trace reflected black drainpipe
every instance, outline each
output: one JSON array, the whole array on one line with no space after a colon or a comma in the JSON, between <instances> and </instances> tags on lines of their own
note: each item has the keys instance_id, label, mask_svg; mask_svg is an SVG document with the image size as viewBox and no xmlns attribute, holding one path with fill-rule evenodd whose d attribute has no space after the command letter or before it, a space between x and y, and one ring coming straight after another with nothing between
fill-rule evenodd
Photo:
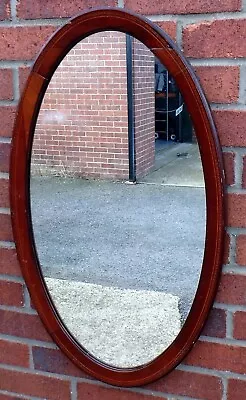
<instances>
[{"instance_id":1,"label":"reflected black drainpipe","mask_svg":"<svg viewBox=\"0 0 246 400\"><path fill-rule=\"evenodd\" d=\"M135 157L134 124L134 112L133 89L133 73L132 68L133 70L132 53L132 36L126 34L126 48L127 70L127 92L128 114L128 146L129 168L129 182L136 182L136 167Z\"/></svg>"}]
</instances>

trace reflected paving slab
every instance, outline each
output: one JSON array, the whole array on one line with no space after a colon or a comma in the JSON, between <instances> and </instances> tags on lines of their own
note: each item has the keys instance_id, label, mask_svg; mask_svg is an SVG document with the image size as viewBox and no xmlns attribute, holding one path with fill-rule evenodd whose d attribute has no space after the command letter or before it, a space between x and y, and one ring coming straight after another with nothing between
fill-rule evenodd
<instances>
[{"instance_id":1,"label":"reflected paving slab","mask_svg":"<svg viewBox=\"0 0 246 400\"><path fill-rule=\"evenodd\" d=\"M111 365L123 368L127 368L141 365L151 361L165 350L173 341L181 330L181 318L179 310L179 298L171 294L144 290L132 290L58 279L46 278L45 280L53 300L61 317L72 334L87 350L97 358Z\"/></svg>"}]
</instances>

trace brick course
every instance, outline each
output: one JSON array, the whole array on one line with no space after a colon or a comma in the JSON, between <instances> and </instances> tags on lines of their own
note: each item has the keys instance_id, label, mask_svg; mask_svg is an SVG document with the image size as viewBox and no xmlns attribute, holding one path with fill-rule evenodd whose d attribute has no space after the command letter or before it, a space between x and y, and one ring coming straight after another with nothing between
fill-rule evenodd
<instances>
[{"instance_id":1,"label":"brick course","mask_svg":"<svg viewBox=\"0 0 246 400\"><path fill-rule=\"evenodd\" d=\"M246 110L229 110L225 111L224 109L219 111L214 111L214 115L215 121L217 126L221 144L223 146L233 146L242 147L246 146L246 137L244 133L244 129L246 120Z\"/></svg>"},{"instance_id":2,"label":"brick course","mask_svg":"<svg viewBox=\"0 0 246 400\"><path fill-rule=\"evenodd\" d=\"M211 343L198 341L195 345L192 352L188 355L184 361L184 363L191 365L200 367L225 371L229 371L237 373L244 374L246 366L246 348L238 346L229 345L216 343Z\"/></svg>"},{"instance_id":3,"label":"brick course","mask_svg":"<svg viewBox=\"0 0 246 400\"><path fill-rule=\"evenodd\" d=\"M28 27L25 26L21 27L16 27L12 28L6 27L0 27L0 60L33 60L34 57L36 57L40 48L48 39L51 35L56 29L56 27L50 26L38 26ZM23 37L28 38L28 46L26 46L26 42L23 41Z\"/></svg>"},{"instance_id":4,"label":"brick course","mask_svg":"<svg viewBox=\"0 0 246 400\"><path fill-rule=\"evenodd\" d=\"M76 377L85 378L90 378L87 374L77 367L62 353L60 349L53 349L34 346L32 352L34 363L35 369L41 371L64 375L68 375Z\"/></svg>"},{"instance_id":5,"label":"brick course","mask_svg":"<svg viewBox=\"0 0 246 400\"><path fill-rule=\"evenodd\" d=\"M9 170L10 152L10 144L6 143L0 143L0 171L3 172L8 172Z\"/></svg>"},{"instance_id":6,"label":"brick course","mask_svg":"<svg viewBox=\"0 0 246 400\"><path fill-rule=\"evenodd\" d=\"M16 252L14 249L2 248L0 246L0 274L19 276L21 275L20 267L17 258Z\"/></svg>"},{"instance_id":7,"label":"brick course","mask_svg":"<svg viewBox=\"0 0 246 400\"><path fill-rule=\"evenodd\" d=\"M209 102L214 103L232 103L237 102L239 95L239 81L240 71L238 67L205 66L207 67L196 67L195 70L199 78Z\"/></svg>"},{"instance_id":8,"label":"brick course","mask_svg":"<svg viewBox=\"0 0 246 400\"><path fill-rule=\"evenodd\" d=\"M164 397L154 396L152 394L134 393L127 390L123 390L115 388L107 388L86 383L78 383L78 400L83 400L87 398L91 400L98 400L100 397L100 400L168 400Z\"/></svg>"},{"instance_id":9,"label":"brick course","mask_svg":"<svg viewBox=\"0 0 246 400\"><path fill-rule=\"evenodd\" d=\"M6 214L1 214L0 212L0 240L5 241L12 241L13 239L13 235L12 231L11 220L10 215Z\"/></svg>"},{"instance_id":10,"label":"brick course","mask_svg":"<svg viewBox=\"0 0 246 400\"><path fill-rule=\"evenodd\" d=\"M245 381L241 381L238 379L229 379L228 384L228 400L241 400L242 398L242 394L243 396L245 392L246 394L246 383Z\"/></svg>"},{"instance_id":11,"label":"brick course","mask_svg":"<svg viewBox=\"0 0 246 400\"><path fill-rule=\"evenodd\" d=\"M23 284L19 283L8 281L3 280L2 282L0 279L0 303L3 305L21 307L24 305L24 299Z\"/></svg>"},{"instance_id":12,"label":"brick course","mask_svg":"<svg viewBox=\"0 0 246 400\"><path fill-rule=\"evenodd\" d=\"M243 159L243 165L242 180L242 188L246 189L246 156L244 156Z\"/></svg>"},{"instance_id":13,"label":"brick course","mask_svg":"<svg viewBox=\"0 0 246 400\"><path fill-rule=\"evenodd\" d=\"M207 321L203 329L202 334L202 335L206 336L224 338L226 337L226 314L224 310L213 308L210 313Z\"/></svg>"},{"instance_id":14,"label":"brick course","mask_svg":"<svg viewBox=\"0 0 246 400\"><path fill-rule=\"evenodd\" d=\"M117 6L117 0L100 0L100 2L97 0L75 0L72 2L62 2L59 0L54 0L46 2L43 2L43 0L37 0L34 2L31 0L19 0L17 7L17 14L19 18L27 19L44 18L52 18L71 17L86 9L96 7L100 4L101 7L110 7Z\"/></svg>"},{"instance_id":15,"label":"brick course","mask_svg":"<svg viewBox=\"0 0 246 400\"><path fill-rule=\"evenodd\" d=\"M225 170L225 181L228 186L230 186L234 184L235 182L235 154L231 152L225 152L223 155L224 166Z\"/></svg>"},{"instance_id":16,"label":"brick course","mask_svg":"<svg viewBox=\"0 0 246 400\"><path fill-rule=\"evenodd\" d=\"M236 261L239 265L244 266L242 265L246 266L246 235L239 235L237 236L236 245Z\"/></svg>"},{"instance_id":17,"label":"brick course","mask_svg":"<svg viewBox=\"0 0 246 400\"><path fill-rule=\"evenodd\" d=\"M71 399L70 394L70 385L69 381L52 377L36 375L32 373L11 371L5 369L1 369L0 374L0 384L1 390L10 391L26 395L45 398L47 400L66 400Z\"/></svg>"},{"instance_id":18,"label":"brick course","mask_svg":"<svg viewBox=\"0 0 246 400\"><path fill-rule=\"evenodd\" d=\"M174 41L176 41L177 35L177 23L173 21L153 21L155 24L165 31L165 33L169 35Z\"/></svg>"},{"instance_id":19,"label":"brick course","mask_svg":"<svg viewBox=\"0 0 246 400\"><path fill-rule=\"evenodd\" d=\"M242 39L246 34L246 19L236 20L232 19L230 20L224 19L226 20L220 20L201 22L184 27L183 35L184 53L187 57L198 58L220 58L227 57L225 58L245 57L246 53L246 43ZM228 40L228 31L230 34L230 40Z\"/></svg>"},{"instance_id":20,"label":"brick course","mask_svg":"<svg viewBox=\"0 0 246 400\"><path fill-rule=\"evenodd\" d=\"M13 94L13 73L11 69L0 69L0 80L2 83L0 89L0 100L12 100L14 95Z\"/></svg>"},{"instance_id":21,"label":"brick course","mask_svg":"<svg viewBox=\"0 0 246 400\"><path fill-rule=\"evenodd\" d=\"M246 296L245 291L246 277L244 276L237 275L233 274L224 274L221 278L220 284L216 298L217 302L226 304L237 305L245 305L246 303Z\"/></svg>"},{"instance_id":22,"label":"brick course","mask_svg":"<svg viewBox=\"0 0 246 400\"><path fill-rule=\"evenodd\" d=\"M0 185L1 189L0 196L0 207L9 207L9 181L6 179L0 179Z\"/></svg>"},{"instance_id":23,"label":"brick course","mask_svg":"<svg viewBox=\"0 0 246 400\"><path fill-rule=\"evenodd\" d=\"M0 106L0 119L1 123L0 132L0 137L2 136L7 137L11 137L14 124L14 120L15 116L16 108L15 106Z\"/></svg>"},{"instance_id":24,"label":"brick course","mask_svg":"<svg viewBox=\"0 0 246 400\"><path fill-rule=\"evenodd\" d=\"M43 341L48 342L51 340L42 323L37 315L27 314L23 311L24 312L19 312L7 310L0 310L0 333L6 335L15 336L21 338L26 338L30 339Z\"/></svg>"},{"instance_id":25,"label":"brick course","mask_svg":"<svg viewBox=\"0 0 246 400\"><path fill-rule=\"evenodd\" d=\"M0 340L0 344L1 362L5 364L15 365L17 366L24 367L28 368L30 363L29 360L29 348L27 344L16 343L5 340Z\"/></svg>"},{"instance_id":26,"label":"brick course","mask_svg":"<svg viewBox=\"0 0 246 400\"><path fill-rule=\"evenodd\" d=\"M0 6L0 20L9 20L11 18L10 5L10 0L2 0Z\"/></svg>"},{"instance_id":27,"label":"brick course","mask_svg":"<svg viewBox=\"0 0 246 400\"><path fill-rule=\"evenodd\" d=\"M23 397L20 397L13 394L14 395L6 395L0 394L0 400L21 400L21 399L23 400Z\"/></svg>"},{"instance_id":28,"label":"brick course","mask_svg":"<svg viewBox=\"0 0 246 400\"><path fill-rule=\"evenodd\" d=\"M224 0L220 1L204 0L195 0L191 1L189 0L185 0L181 2L178 0L174 0L171 2L167 2L159 0L154 2L150 2L147 0L126 0L125 5L126 7L134 10L139 13L150 14L178 14L201 13L207 13L229 11L237 11L241 9L241 0Z\"/></svg>"},{"instance_id":29,"label":"brick course","mask_svg":"<svg viewBox=\"0 0 246 400\"><path fill-rule=\"evenodd\" d=\"M227 206L228 210L227 215L227 222L228 226L240 228L245 228L246 226L246 194L234 194L232 193L227 195Z\"/></svg>"},{"instance_id":30,"label":"brick course","mask_svg":"<svg viewBox=\"0 0 246 400\"><path fill-rule=\"evenodd\" d=\"M224 249L224 253L223 262L224 264L228 264L230 261L230 243L231 245L230 235L227 233L225 233Z\"/></svg>"},{"instance_id":31,"label":"brick course","mask_svg":"<svg viewBox=\"0 0 246 400\"><path fill-rule=\"evenodd\" d=\"M238 311L234 313L233 318L233 337L236 339L241 340L245 340L246 319L246 313L241 311Z\"/></svg>"},{"instance_id":32,"label":"brick course","mask_svg":"<svg viewBox=\"0 0 246 400\"><path fill-rule=\"evenodd\" d=\"M191 397L198 399L211 400L221 400L222 388L222 384L221 379L213 376L205 375L207 374L189 372L187 371L175 370L163 379L157 381L146 386L147 389L153 390L160 393L170 393L171 395L175 395Z\"/></svg>"}]
</instances>

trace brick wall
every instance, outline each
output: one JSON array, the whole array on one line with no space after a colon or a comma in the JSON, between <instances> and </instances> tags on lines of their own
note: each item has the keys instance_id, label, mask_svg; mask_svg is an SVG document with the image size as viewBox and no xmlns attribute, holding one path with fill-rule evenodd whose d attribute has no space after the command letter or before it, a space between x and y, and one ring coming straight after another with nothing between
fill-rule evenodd
<instances>
[{"instance_id":1,"label":"brick wall","mask_svg":"<svg viewBox=\"0 0 246 400\"><path fill-rule=\"evenodd\" d=\"M62 61L52 78L43 100L36 126L32 151L32 173L64 175L98 178L112 178L128 179L129 173L128 150L127 76L126 61L126 36L121 32L107 32L94 34L77 44ZM154 56L141 42L133 40L133 85L135 114L136 172L138 177L148 172L154 164L154 67Z\"/></svg>"},{"instance_id":2,"label":"brick wall","mask_svg":"<svg viewBox=\"0 0 246 400\"><path fill-rule=\"evenodd\" d=\"M34 171L48 174L52 173L79 176L123 178L128 178L128 132L127 99L126 52L126 43L125 34L118 32L105 32L92 35L79 43L72 49L59 66L52 78L44 98L37 123L34 139L32 163Z\"/></svg>"},{"instance_id":3,"label":"brick wall","mask_svg":"<svg viewBox=\"0 0 246 400\"><path fill-rule=\"evenodd\" d=\"M115 0L71 0L67 2L59 0L35 0L3 0L0 5L0 79L0 118L1 122L0 139L0 329L0 399L72 399L149 400L156 399L243 400L246 396L246 349L245 345L246 333L246 210L245 171L246 141L245 129L246 121L245 67L246 45L244 38L246 31L246 4L239 0L187 1L158 2L126 0L125 6L155 19L175 39L195 68L212 107L224 155L227 185L226 190L227 205L226 210L227 233L225 247L223 273L214 306L200 338L182 364L167 376L145 387L122 390L111 387L91 379L73 365L56 347L46 332L36 312L31 306L26 287L22 278L14 247L9 211L8 185L9 153L14 116L19 96L32 61L44 42L67 17L93 5L117 5ZM120 0L118 5L122 6L124 2Z\"/></svg>"},{"instance_id":4,"label":"brick wall","mask_svg":"<svg viewBox=\"0 0 246 400\"><path fill-rule=\"evenodd\" d=\"M155 138L154 134L155 130L155 81L154 58L153 54L140 42L134 39L133 44L133 75L135 118L135 140L136 174L137 177L143 176L149 172L154 165L155 149Z\"/></svg>"}]
</instances>

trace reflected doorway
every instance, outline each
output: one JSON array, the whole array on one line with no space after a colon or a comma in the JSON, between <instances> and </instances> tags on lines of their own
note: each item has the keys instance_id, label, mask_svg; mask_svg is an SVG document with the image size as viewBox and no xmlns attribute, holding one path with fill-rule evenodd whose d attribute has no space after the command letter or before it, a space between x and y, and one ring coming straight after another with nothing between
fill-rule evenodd
<instances>
[{"instance_id":1,"label":"reflected doorway","mask_svg":"<svg viewBox=\"0 0 246 400\"><path fill-rule=\"evenodd\" d=\"M159 60L155 57L155 156L154 165L151 170L141 181L147 183L181 186L204 187L204 181L199 151L196 138L191 119L178 87L166 67L161 64Z\"/></svg>"}]
</instances>

